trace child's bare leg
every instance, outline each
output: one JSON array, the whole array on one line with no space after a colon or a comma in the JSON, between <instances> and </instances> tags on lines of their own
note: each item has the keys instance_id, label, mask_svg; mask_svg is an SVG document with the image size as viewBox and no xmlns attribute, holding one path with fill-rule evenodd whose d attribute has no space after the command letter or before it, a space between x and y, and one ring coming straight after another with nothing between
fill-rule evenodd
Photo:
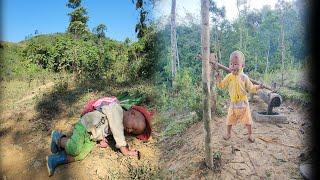
<instances>
[{"instance_id":1,"label":"child's bare leg","mask_svg":"<svg viewBox=\"0 0 320 180\"><path fill-rule=\"evenodd\" d=\"M252 136L252 126L248 124L246 125L248 132L248 139L252 144L254 142L254 138Z\"/></svg>"},{"instance_id":2,"label":"child's bare leg","mask_svg":"<svg viewBox=\"0 0 320 180\"><path fill-rule=\"evenodd\" d=\"M67 155L67 159L68 163L75 162L75 160L73 156Z\"/></svg>"},{"instance_id":3,"label":"child's bare leg","mask_svg":"<svg viewBox=\"0 0 320 180\"><path fill-rule=\"evenodd\" d=\"M227 125L227 133L224 137L225 141L226 140L230 139L231 135L231 133L232 125Z\"/></svg>"},{"instance_id":4,"label":"child's bare leg","mask_svg":"<svg viewBox=\"0 0 320 180\"><path fill-rule=\"evenodd\" d=\"M62 137L59 142L59 146L63 148L65 148L66 143L68 139L67 137Z\"/></svg>"},{"instance_id":5,"label":"child's bare leg","mask_svg":"<svg viewBox=\"0 0 320 180\"><path fill-rule=\"evenodd\" d=\"M59 142L59 146L65 149L66 143L68 139L67 137L62 137ZM68 163L73 162L75 161L74 157L67 154L67 157Z\"/></svg>"}]
</instances>

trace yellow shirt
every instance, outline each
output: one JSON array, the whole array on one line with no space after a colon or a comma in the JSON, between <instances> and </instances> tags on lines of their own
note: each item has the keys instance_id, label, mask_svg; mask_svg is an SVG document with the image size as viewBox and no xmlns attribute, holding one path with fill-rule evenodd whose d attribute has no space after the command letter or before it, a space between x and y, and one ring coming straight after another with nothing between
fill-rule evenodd
<instances>
[{"instance_id":1,"label":"yellow shirt","mask_svg":"<svg viewBox=\"0 0 320 180\"><path fill-rule=\"evenodd\" d=\"M231 103L246 102L248 101L247 94L247 92L254 93L258 92L257 91L257 86L252 83L247 75L246 75L242 72L240 72L239 75L234 75L231 73L230 73L220 82L217 85L218 88L223 89L228 88L229 94L231 101Z\"/></svg>"}]
</instances>

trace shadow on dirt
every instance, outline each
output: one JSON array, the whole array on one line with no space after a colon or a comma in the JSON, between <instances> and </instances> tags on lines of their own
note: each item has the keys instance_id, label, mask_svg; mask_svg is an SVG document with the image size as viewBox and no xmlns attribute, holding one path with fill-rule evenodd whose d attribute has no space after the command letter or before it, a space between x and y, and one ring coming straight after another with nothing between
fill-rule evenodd
<instances>
[{"instance_id":1,"label":"shadow on dirt","mask_svg":"<svg viewBox=\"0 0 320 180\"><path fill-rule=\"evenodd\" d=\"M44 94L35 106L36 114L30 121L35 126L33 133L41 134L41 136L50 136L51 132L53 129L53 123L60 120L62 118L67 118L75 115L80 117L80 110L77 112L73 112L71 107L72 107L81 100L82 96L89 92L101 92L105 86L104 82L99 83L95 83L95 85L92 85L89 80L78 83L78 87L70 88L68 83L61 83L54 86L52 90L48 93ZM50 149L50 144L46 142L38 142L43 144L42 149L38 149L34 158L36 160L41 163L41 167L46 169L46 156L49 155L46 149ZM64 179L69 177L68 168L70 166L64 166L63 169L59 169L54 176ZM20 132L15 134L14 141L15 143L19 143L23 142L23 137L29 132ZM34 161L30 161L28 167L34 167Z\"/></svg>"}]
</instances>

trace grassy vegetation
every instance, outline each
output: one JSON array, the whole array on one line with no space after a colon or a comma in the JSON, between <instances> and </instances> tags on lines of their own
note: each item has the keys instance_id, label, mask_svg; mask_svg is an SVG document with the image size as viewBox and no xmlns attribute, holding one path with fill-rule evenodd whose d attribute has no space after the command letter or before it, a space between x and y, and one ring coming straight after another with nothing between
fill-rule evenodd
<instances>
[{"instance_id":1,"label":"grassy vegetation","mask_svg":"<svg viewBox=\"0 0 320 180\"><path fill-rule=\"evenodd\" d=\"M284 77L284 82L282 87L281 84L281 71L279 70L267 73L259 76L263 78L261 78L263 83L270 85L273 83L276 83L278 92L282 97L284 101L291 101L299 103L303 105L310 105L312 99L311 98L311 94L304 88L302 88L302 84L303 84L307 83L303 81L309 81L308 74L308 66L292 66L288 65L285 70ZM306 82L309 83L311 82Z\"/></svg>"},{"instance_id":2,"label":"grassy vegetation","mask_svg":"<svg viewBox=\"0 0 320 180\"><path fill-rule=\"evenodd\" d=\"M174 119L167 119L165 120L167 125L163 135L166 137L170 137L183 132L191 125L200 120L198 117L192 114L191 115L182 117L182 118L178 120Z\"/></svg>"},{"instance_id":3,"label":"grassy vegetation","mask_svg":"<svg viewBox=\"0 0 320 180\"><path fill-rule=\"evenodd\" d=\"M311 94L307 92L297 90L293 90L288 88L283 88L279 90L279 94L282 96L283 100L287 100L300 103L301 104L305 106L306 105L310 105L310 104L312 100Z\"/></svg>"},{"instance_id":4,"label":"grassy vegetation","mask_svg":"<svg viewBox=\"0 0 320 180\"><path fill-rule=\"evenodd\" d=\"M203 109L202 108L202 84L193 80L192 76L192 72L187 69L182 69L178 74L176 78L173 86L165 84L158 86L159 92L158 90L156 104L159 111L159 115L156 121L158 127L163 129L162 133L163 137L170 137L179 134L183 132L193 124L200 121L202 118ZM224 103L228 96L226 91L216 90L217 94L216 115L219 117L223 116L227 113L223 109Z\"/></svg>"},{"instance_id":5,"label":"grassy vegetation","mask_svg":"<svg viewBox=\"0 0 320 180\"><path fill-rule=\"evenodd\" d=\"M163 179L162 174L163 174L159 168L150 167L150 165L148 164L143 164L142 166L134 167L136 166L129 165L129 172L130 176L129 178L134 180L147 179Z\"/></svg>"}]
</instances>

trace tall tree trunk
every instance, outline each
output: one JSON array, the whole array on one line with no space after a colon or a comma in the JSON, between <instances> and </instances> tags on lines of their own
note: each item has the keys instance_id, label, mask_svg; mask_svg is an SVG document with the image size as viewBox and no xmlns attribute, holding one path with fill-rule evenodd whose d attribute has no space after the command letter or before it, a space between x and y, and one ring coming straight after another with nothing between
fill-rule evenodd
<instances>
[{"instance_id":1,"label":"tall tree trunk","mask_svg":"<svg viewBox=\"0 0 320 180\"><path fill-rule=\"evenodd\" d=\"M218 57L217 61L220 62L221 60L221 44L220 43L221 31L219 31L218 38Z\"/></svg>"},{"instance_id":2,"label":"tall tree trunk","mask_svg":"<svg viewBox=\"0 0 320 180\"><path fill-rule=\"evenodd\" d=\"M104 49L103 44L103 39L101 38L99 38L99 43L98 41L99 47L99 57L98 68L102 70L104 59L104 51L103 47Z\"/></svg>"},{"instance_id":3,"label":"tall tree trunk","mask_svg":"<svg viewBox=\"0 0 320 180\"><path fill-rule=\"evenodd\" d=\"M292 59L291 57L290 62L291 66L293 66L295 59L294 61L294 56L292 56Z\"/></svg>"},{"instance_id":4,"label":"tall tree trunk","mask_svg":"<svg viewBox=\"0 0 320 180\"><path fill-rule=\"evenodd\" d=\"M172 60L172 81L174 81L176 75L177 69L177 48L176 31L176 0L172 0L171 15L171 42Z\"/></svg>"},{"instance_id":5,"label":"tall tree trunk","mask_svg":"<svg viewBox=\"0 0 320 180\"><path fill-rule=\"evenodd\" d=\"M210 107L211 105L210 100L211 96L210 87L210 67L209 63L210 49L210 45L209 18L209 0L201 0L201 8L202 30L201 34L202 52L202 72L203 94L203 116L205 135L205 161L207 166L212 169L213 167L213 161L211 139L211 129L210 125L211 117Z\"/></svg>"},{"instance_id":6,"label":"tall tree trunk","mask_svg":"<svg viewBox=\"0 0 320 180\"><path fill-rule=\"evenodd\" d=\"M250 1L246 0L244 2L244 21L242 21L242 26L245 32L245 37L243 41L243 45L245 53L247 51L247 47L248 41L249 33L248 29L245 24L246 24L248 11L250 5Z\"/></svg>"},{"instance_id":7,"label":"tall tree trunk","mask_svg":"<svg viewBox=\"0 0 320 180\"><path fill-rule=\"evenodd\" d=\"M180 62L178 50L177 41L176 39L176 51L177 65L177 71L179 71L180 67ZM177 37L177 36L176 35L176 37Z\"/></svg>"},{"instance_id":8,"label":"tall tree trunk","mask_svg":"<svg viewBox=\"0 0 320 180\"><path fill-rule=\"evenodd\" d=\"M269 73L268 72L269 66L269 60L270 46L270 40L269 43L266 56L266 63L265 74Z\"/></svg>"},{"instance_id":9,"label":"tall tree trunk","mask_svg":"<svg viewBox=\"0 0 320 180\"><path fill-rule=\"evenodd\" d=\"M240 14L241 16L240 11L240 0L237 0L237 4L238 14L240 22L239 26L240 38L240 42L239 49L242 49L242 43L243 39L242 34L242 29L241 25L242 27L242 22L241 18Z\"/></svg>"},{"instance_id":10,"label":"tall tree trunk","mask_svg":"<svg viewBox=\"0 0 320 180\"><path fill-rule=\"evenodd\" d=\"M216 26L214 30L215 30L214 35L215 33L215 44L214 46L215 48L214 47L215 51L214 53L216 53L218 50L218 27Z\"/></svg>"},{"instance_id":11,"label":"tall tree trunk","mask_svg":"<svg viewBox=\"0 0 320 180\"><path fill-rule=\"evenodd\" d=\"M257 62L257 54L255 52L255 67L254 72L255 76L257 72L257 65L258 67Z\"/></svg>"},{"instance_id":12,"label":"tall tree trunk","mask_svg":"<svg viewBox=\"0 0 320 180\"><path fill-rule=\"evenodd\" d=\"M218 62L222 61L221 60L221 47L219 43L219 45L218 58Z\"/></svg>"},{"instance_id":13,"label":"tall tree trunk","mask_svg":"<svg viewBox=\"0 0 320 180\"><path fill-rule=\"evenodd\" d=\"M281 75L282 73L281 78L281 84L283 87L284 83L284 57L285 59L284 54L285 54L284 39L284 23L283 10L281 10L281 60L282 66L281 73L282 71Z\"/></svg>"}]
</instances>

